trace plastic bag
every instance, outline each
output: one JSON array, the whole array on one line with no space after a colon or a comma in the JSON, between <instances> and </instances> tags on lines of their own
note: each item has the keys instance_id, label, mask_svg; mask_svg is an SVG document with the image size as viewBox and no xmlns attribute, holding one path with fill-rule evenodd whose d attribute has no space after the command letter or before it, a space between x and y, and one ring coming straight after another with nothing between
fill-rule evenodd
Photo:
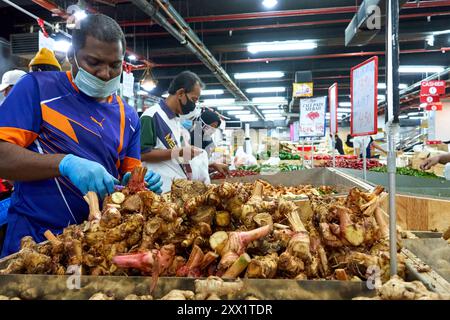
<instances>
[{"instance_id":1,"label":"plastic bag","mask_svg":"<svg viewBox=\"0 0 450 320\"><path fill-rule=\"evenodd\" d=\"M191 160L189 162L190 165L192 170L192 180L197 180L202 182L206 184L210 184L209 167L209 161L207 152L203 150L200 154Z\"/></svg>"},{"instance_id":2,"label":"plastic bag","mask_svg":"<svg viewBox=\"0 0 450 320\"><path fill-rule=\"evenodd\" d=\"M243 147L239 147L236 152L236 154L233 161L233 165L236 167L251 165L253 165L257 164L257 160L253 155L245 153L245 150L244 152Z\"/></svg>"}]
</instances>

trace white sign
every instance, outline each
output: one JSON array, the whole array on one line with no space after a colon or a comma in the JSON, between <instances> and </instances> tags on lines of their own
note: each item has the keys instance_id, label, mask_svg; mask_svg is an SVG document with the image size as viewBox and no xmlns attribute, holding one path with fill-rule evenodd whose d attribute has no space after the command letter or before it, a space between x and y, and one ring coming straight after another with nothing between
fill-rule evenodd
<instances>
[{"instance_id":1,"label":"white sign","mask_svg":"<svg viewBox=\"0 0 450 320\"><path fill-rule=\"evenodd\" d=\"M123 96L131 98L135 97L134 96L134 77L132 72L128 73L125 70L123 73Z\"/></svg>"},{"instance_id":2,"label":"white sign","mask_svg":"<svg viewBox=\"0 0 450 320\"><path fill-rule=\"evenodd\" d=\"M299 137L321 137L325 136L325 125L326 103L326 97L316 97L318 98L304 99L300 99L300 108L299 131Z\"/></svg>"},{"instance_id":3,"label":"white sign","mask_svg":"<svg viewBox=\"0 0 450 320\"><path fill-rule=\"evenodd\" d=\"M334 83L329 89L328 94L329 92L329 100L330 120L330 133L335 135L338 131L337 124L337 117L338 97L338 87L337 83Z\"/></svg>"},{"instance_id":4,"label":"white sign","mask_svg":"<svg viewBox=\"0 0 450 320\"><path fill-rule=\"evenodd\" d=\"M45 37L42 31L39 31L39 41L38 39L39 46L39 50L43 49L41 48L46 48L53 51L55 42L55 40L50 37Z\"/></svg>"},{"instance_id":5,"label":"white sign","mask_svg":"<svg viewBox=\"0 0 450 320\"><path fill-rule=\"evenodd\" d=\"M377 93L378 71L378 57L374 57L351 69L351 134L354 136L359 136L375 134L377 133Z\"/></svg>"}]
</instances>

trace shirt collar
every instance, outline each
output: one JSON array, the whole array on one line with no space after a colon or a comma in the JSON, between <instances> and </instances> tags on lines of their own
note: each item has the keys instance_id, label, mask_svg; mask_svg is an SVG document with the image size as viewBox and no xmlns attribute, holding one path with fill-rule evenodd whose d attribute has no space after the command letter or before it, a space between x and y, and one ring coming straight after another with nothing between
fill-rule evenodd
<instances>
[{"instance_id":1,"label":"shirt collar","mask_svg":"<svg viewBox=\"0 0 450 320\"><path fill-rule=\"evenodd\" d=\"M169 119L173 119L174 118L179 116L173 112L167 105L165 101L166 100L161 100L160 105L160 106L164 112L165 112Z\"/></svg>"}]
</instances>

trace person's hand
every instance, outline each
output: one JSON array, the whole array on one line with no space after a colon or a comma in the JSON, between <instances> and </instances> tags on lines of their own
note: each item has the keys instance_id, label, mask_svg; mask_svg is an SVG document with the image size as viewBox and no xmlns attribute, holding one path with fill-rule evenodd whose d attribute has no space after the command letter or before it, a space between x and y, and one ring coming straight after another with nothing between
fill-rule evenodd
<instances>
[{"instance_id":1,"label":"person's hand","mask_svg":"<svg viewBox=\"0 0 450 320\"><path fill-rule=\"evenodd\" d=\"M148 188L152 191L158 194L162 193L161 185L162 186L161 176L157 173L153 171L149 170L148 170L144 178L145 183L147 187ZM121 184L125 186L127 185L131 176L131 172L126 172L128 173L125 173L122 179L122 183Z\"/></svg>"},{"instance_id":2,"label":"person's hand","mask_svg":"<svg viewBox=\"0 0 450 320\"><path fill-rule=\"evenodd\" d=\"M228 175L229 171L229 169L228 165L219 163L214 163L210 165L211 168L217 171L222 174L227 175Z\"/></svg>"},{"instance_id":3,"label":"person's hand","mask_svg":"<svg viewBox=\"0 0 450 320\"><path fill-rule=\"evenodd\" d=\"M107 171L103 166L96 162L85 159L69 154L64 157L59 164L59 171L62 176L67 178L80 190L83 195L90 191L96 192L100 198L104 198L106 195L114 192L114 185L120 182L110 174Z\"/></svg>"},{"instance_id":4,"label":"person's hand","mask_svg":"<svg viewBox=\"0 0 450 320\"><path fill-rule=\"evenodd\" d=\"M431 168L435 165L439 163L440 162L440 158L439 156L435 156L427 159L421 163L420 168L423 170L427 170Z\"/></svg>"},{"instance_id":5,"label":"person's hand","mask_svg":"<svg viewBox=\"0 0 450 320\"><path fill-rule=\"evenodd\" d=\"M194 146L186 146L186 147L179 149L179 156L183 158L186 161L188 161L194 158L200 154L203 150Z\"/></svg>"}]
</instances>

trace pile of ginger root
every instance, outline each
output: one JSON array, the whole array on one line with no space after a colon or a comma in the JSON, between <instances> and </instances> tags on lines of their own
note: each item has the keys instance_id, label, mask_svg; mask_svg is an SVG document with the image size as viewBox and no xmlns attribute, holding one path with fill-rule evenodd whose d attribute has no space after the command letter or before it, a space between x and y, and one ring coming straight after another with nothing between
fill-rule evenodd
<instances>
[{"instance_id":1,"label":"pile of ginger root","mask_svg":"<svg viewBox=\"0 0 450 320\"><path fill-rule=\"evenodd\" d=\"M83 275L140 275L156 277L162 276L197 277L215 276L225 279L234 279L239 277L267 279L273 278L296 279L365 280L370 274L366 271L375 267L381 270L383 280L389 263L388 233L379 206L382 189L378 188L369 194L354 188L345 199L310 192L309 196L314 215L307 221L302 221L299 209L294 202L278 197L265 197L265 189L271 188L259 180L249 184L224 182L219 185L206 185L199 181L174 180L169 193L158 195L146 189L144 181L146 169L139 167L134 170L127 186L104 198L101 211L99 200L95 193L88 193L85 197L90 209L88 220L79 225L70 225L57 235L47 230L45 236L49 240L37 245L30 236L23 238L20 251L9 259L7 267L0 274L22 273L67 275L69 266L79 266ZM399 258L399 271L404 270L403 261Z\"/></svg>"}]
</instances>

